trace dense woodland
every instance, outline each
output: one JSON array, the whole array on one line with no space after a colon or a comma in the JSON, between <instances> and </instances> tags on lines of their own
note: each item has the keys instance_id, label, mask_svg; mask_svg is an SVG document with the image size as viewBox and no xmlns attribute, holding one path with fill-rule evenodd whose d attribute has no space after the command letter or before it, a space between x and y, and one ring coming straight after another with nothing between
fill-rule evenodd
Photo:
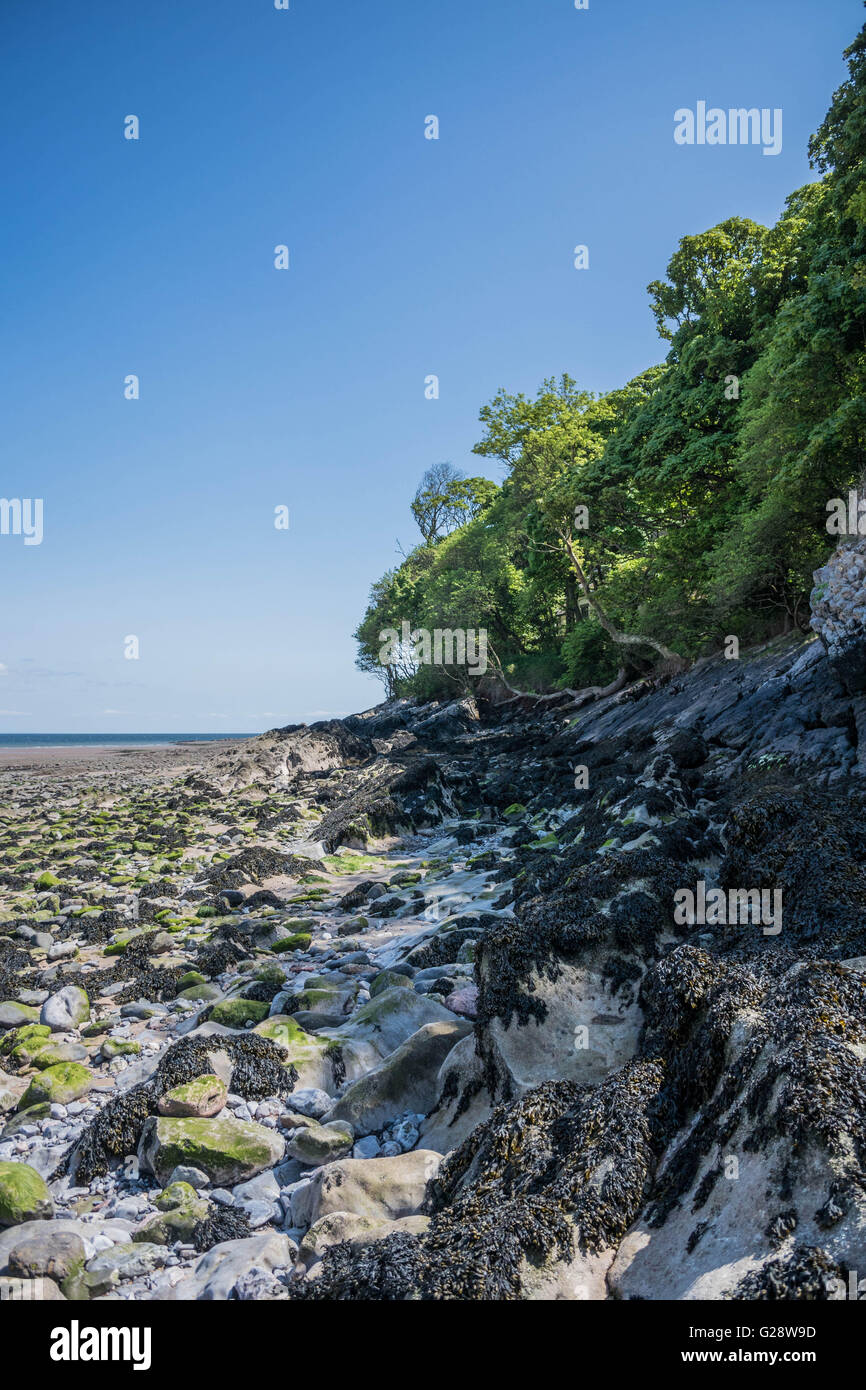
<instances>
[{"instance_id":1,"label":"dense woodland","mask_svg":"<svg viewBox=\"0 0 866 1390\"><path fill-rule=\"evenodd\" d=\"M808 623L812 574L837 541L827 530L827 502L861 483L866 472L866 174L866 25L846 53L849 71L808 151L819 180L794 191L773 228L734 215L701 234L682 237L663 278L647 288L667 357L618 389L598 397L567 376L542 382L534 399L502 390L479 413L484 433L472 452L502 464L501 486L439 464L427 472L411 506L423 541L374 585L357 637L360 668L384 677L390 693L451 697L469 682L465 669L380 665L381 632L407 619L418 628L486 628L494 661L514 687L541 691L608 683L621 669L637 675L672 653L687 659L719 649L727 633L747 644Z\"/></svg>"}]
</instances>

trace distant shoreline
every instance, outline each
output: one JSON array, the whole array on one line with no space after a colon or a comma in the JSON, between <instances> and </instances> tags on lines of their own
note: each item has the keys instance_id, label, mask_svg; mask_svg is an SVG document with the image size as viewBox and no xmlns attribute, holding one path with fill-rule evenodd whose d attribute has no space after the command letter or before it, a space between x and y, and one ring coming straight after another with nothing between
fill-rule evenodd
<instances>
[{"instance_id":1,"label":"distant shoreline","mask_svg":"<svg viewBox=\"0 0 866 1390\"><path fill-rule=\"evenodd\" d=\"M253 733L199 734L190 733L170 734L65 734L0 734L0 749L15 750L43 750L55 748L71 749L130 748L176 746L195 746L203 743L240 741L258 736Z\"/></svg>"},{"instance_id":2,"label":"distant shoreline","mask_svg":"<svg viewBox=\"0 0 866 1390\"><path fill-rule=\"evenodd\" d=\"M40 743L0 743L0 774L88 777L113 773L133 774L137 777L173 775L206 765L232 747L236 747L257 735L190 737L181 735L159 741L136 741L136 735L130 735L126 741L100 742L95 735L92 742L81 742L81 736L70 736L70 742Z\"/></svg>"}]
</instances>

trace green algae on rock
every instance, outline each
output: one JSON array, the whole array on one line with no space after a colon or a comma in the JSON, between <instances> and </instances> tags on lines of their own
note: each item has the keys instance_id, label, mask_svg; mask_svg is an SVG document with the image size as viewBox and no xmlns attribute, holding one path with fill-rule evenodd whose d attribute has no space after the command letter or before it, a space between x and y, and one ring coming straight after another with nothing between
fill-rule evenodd
<instances>
[{"instance_id":1,"label":"green algae on rock","mask_svg":"<svg viewBox=\"0 0 866 1390\"><path fill-rule=\"evenodd\" d=\"M54 1203L50 1192L44 1180L36 1170L25 1163L0 1160L0 1227L8 1227L39 1220L50 1219L54 1211Z\"/></svg>"}]
</instances>

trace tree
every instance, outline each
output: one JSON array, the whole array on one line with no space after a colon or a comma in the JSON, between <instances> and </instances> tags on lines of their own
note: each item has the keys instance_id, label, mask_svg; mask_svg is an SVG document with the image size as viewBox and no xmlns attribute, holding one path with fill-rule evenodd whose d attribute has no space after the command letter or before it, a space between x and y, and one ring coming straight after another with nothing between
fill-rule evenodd
<instances>
[{"instance_id":1,"label":"tree","mask_svg":"<svg viewBox=\"0 0 866 1390\"><path fill-rule=\"evenodd\" d=\"M443 462L432 466L424 475L411 505L412 513L427 544L433 544L456 527L474 519L489 505L497 491L496 485L483 477L468 478L449 463Z\"/></svg>"}]
</instances>

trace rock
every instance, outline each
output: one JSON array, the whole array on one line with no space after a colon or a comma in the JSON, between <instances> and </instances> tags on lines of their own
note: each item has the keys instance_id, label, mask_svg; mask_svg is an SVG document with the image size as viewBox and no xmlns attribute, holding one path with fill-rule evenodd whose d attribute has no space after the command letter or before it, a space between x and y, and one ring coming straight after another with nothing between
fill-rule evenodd
<instances>
[{"instance_id":1,"label":"rock","mask_svg":"<svg viewBox=\"0 0 866 1390\"><path fill-rule=\"evenodd\" d=\"M199 1197L195 1188L184 1181L174 1181L169 1183L155 1201L160 1213L147 1219L133 1234L133 1243L143 1242L161 1245L170 1245L177 1241L190 1241L197 1224L208 1217L209 1203Z\"/></svg>"},{"instance_id":2,"label":"rock","mask_svg":"<svg viewBox=\"0 0 866 1390\"><path fill-rule=\"evenodd\" d=\"M555 979L531 971L526 987L544 1011L544 1018L532 1017L522 1026L495 1016L486 1027L486 1045L496 1069L517 1096L547 1080L560 1079L595 1084L636 1055L643 1017L638 1001L639 970L625 977L616 988L604 972L610 949L605 947L585 954L580 963L563 960ZM486 982L495 968L483 955L481 966L482 982Z\"/></svg>"},{"instance_id":3,"label":"rock","mask_svg":"<svg viewBox=\"0 0 866 1390\"><path fill-rule=\"evenodd\" d=\"M354 1140L354 1134L351 1126L338 1120L324 1125L310 1119L305 1126L292 1129L286 1144L286 1153L306 1166L319 1166L350 1153Z\"/></svg>"},{"instance_id":4,"label":"rock","mask_svg":"<svg viewBox=\"0 0 866 1390\"><path fill-rule=\"evenodd\" d=\"M403 975L390 970L380 972L370 983L370 997L375 997L392 987L412 988L412 980Z\"/></svg>"},{"instance_id":5,"label":"rock","mask_svg":"<svg viewBox=\"0 0 866 1390\"><path fill-rule=\"evenodd\" d=\"M363 1160L343 1159L318 1169L304 1190L293 1199L292 1212L303 1225L312 1225L321 1217L339 1211L366 1217L376 1222L387 1221L418 1214L424 1200L427 1184L437 1173L442 1160L440 1155L428 1150L416 1150L398 1157Z\"/></svg>"},{"instance_id":6,"label":"rock","mask_svg":"<svg viewBox=\"0 0 866 1390\"><path fill-rule=\"evenodd\" d=\"M459 1041L445 1059L437 1077L437 1099L421 1129L421 1137L425 1148L445 1153L458 1147L477 1125L487 1118L491 1109L489 1096L484 1085L484 1068L477 1055L475 1035L470 1033Z\"/></svg>"},{"instance_id":7,"label":"rock","mask_svg":"<svg viewBox=\"0 0 866 1390\"><path fill-rule=\"evenodd\" d=\"M333 1104L332 1097L324 1090L312 1087L296 1088L291 1092L291 1105L294 1112L320 1120L324 1117Z\"/></svg>"},{"instance_id":8,"label":"rock","mask_svg":"<svg viewBox=\"0 0 866 1390\"><path fill-rule=\"evenodd\" d=\"M255 1026L253 1031L283 1046L287 1052L286 1064L295 1066L298 1073L298 1085L303 1089L328 1089L334 1087L334 1062L328 1055L333 1043L331 1038L314 1036L300 1027L294 1017L289 1015L274 1015Z\"/></svg>"},{"instance_id":9,"label":"rock","mask_svg":"<svg viewBox=\"0 0 866 1390\"><path fill-rule=\"evenodd\" d=\"M239 998L221 1000L213 1007L210 1017L211 1021L233 1029L242 1029L259 1023L268 1016L269 1005L258 1001Z\"/></svg>"},{"instance_id":10,"label":"rock","mask_svg":"<svg viewBox=\"0 0 866 1390\"><path fill-rule=\"evenodd\" d=\"M73 1232L42 1232L25 1239L10 1252L8 1258L8 1267L10 1274L30 1279L35 1279L46 1276L61 1284L65 1279L81 1270L85 1261L85 1245L80 1236Z\"/></svg>"},{"instance_id":11,"label":"rock","mask_svg":"<svg viewBox=\"0 0 866 1390\"><path fill-rule=\"evenodd\" d=\"M168 1181L169 1188L176 1183L185 1183L197 1191L209 1187L210 1181L208 1175L201 1170L189 1165L178 1165L171 1174Z\"/></svg>"},{"instance_id":12,"label":"rock","mask_svg":"<svg viewBox=\"0 0 866 1390\"><path fill-rule=\"evenodd\" d=\"M284 1234L270 1232L257 1236L218 1244L200 1258L192 1274L176 1285L170 1296L176 1300L222 1301L230 1298L240 1280L254 1269L272 1270L289 1268L293 1265L297 1250L297 1245Z\"/></svg>"},{"instance_id":13,"label":"rock","mask_svg":"<svg viewBox=\"0 0 866 1390\"><path fill-rule=\"evenodd\" d=\"M271 1203L278 1201L280 1192L280 1186L272 1171L265 1171L248 1181L237 1185L234 1189L233 1196L235 1202L240 1203L262 1202Z\"/></svg>"},{"instance_id":14,"label":"rock","mask_svg":"<svg viewBox=\"0 0 866 1390\"><path fill-rule=\"evenodd\" d=\"M104 1060L110 1061L119 1056L140 1054L141 1050L140 1042L124 1039L109 1037L101 1044L100 1054Z\"/></svg>"},{"instance_id":15,"label":"rock","mask_svg":"<svg viewBox=\"0 0 866 1390\"><path fill-rule=\"evenodd\" d=\"M19 1104L20 1111L41 1103L54 1103L65 1104L87 1093L92 1087L94 1078L88 1068L76 1062L60 1062L45 1069L38 1077L34 1077Z\"/></svg>"},{"instance_id":16,"label":"rock","mask_svg":"<svg viewBox=\"0 0 866 1390\"><path fill-rule=\"evenodd\" d=\"M457 1014L472 1019L477 1015L479 993L476 984L469 984L450 993L445 1000L445 1007Z\"/></svg>"},{"instance_id":17,"label":"rock","mask_svg":"<svg viewBox=\"0 0 866 1390\"><path fill-rule=\"evenodd\" d=\"M421 1215L406 1216L393 1221L383 1221L344 1211L339 1211L323 1216L312 1225L299 1245L296 1273L307 1272L318 1264L327 1248L345 1242L361 1247L388 1236L397 1234L418 1235L424 1232L429 1225L429 1217Z\"/></svg>"},{"instance_id":18,"label":"rock","mask_svg":"<svg viewBox=\"0 0 866 1390\"><path fill-rule=\"evenodd\" d=\"M0 1030L7 1030L20 1027L29 1023L38 1023L40 1013L33 1007L13 1001L0 1002Z\"/></svg>"},{"instance_id":19,"label":"rock","mask_svg":"<svg viewBox=\"0 0 866 1390\"><path fill-rule=\"evenodd\" d=\"M85 1285L91 1297L101 1297L117 1284L130 1279L140 1279L152 1273L165 1264L167 1257L165 1249L161 1245L143 1242L116 1245L104 1253L98 1255L86 1264L80 1287Z\"/></svg>"},{"instance_id":20,"label":"rock","mask_svg":"<svg viewBox=\"0 0 866 1390\"><path fill-rule=\"evenodd\" d=\"M866 553L864 539L858 539L838 546L824 567L814 572L815 585L810 598L812 614L809 624L818 635L827 653L831 668L846 690L855 694L866 690L866 625L862 619L866 605L866 580L863 563Z\"/></svg>"},{"instance_id":21,"label":"rock","mask_svg":"<svg viewBox=\"0 0 866 1390\"><path fill-rule=\"evenodd\" d=\"M95 1219L91 1216L86 1220L57 1216L52 1219L36 1219L5 1229L0 1229L0 1275L8 1270L8 1259L13 1249L24 1241L44 1234L51 1240L61 1233L72 1233L80 1237L88 1250L96 1250L129 1242L133 1229L132 1222L113 1217L107 1220Z\"/></svg>"},{"instance_id":22,"label":"rock","mask_svg":"<svg viewBox=\"0 0 866 1390\"><path fill-rule=\"evenodd\" d=\"M7 1301L37 1302L50 1301L66 1301L64 1295L56 1283L50 1278L27 1279L16 1276L1 1276L0 1281L0 1303Z\"/></svg>"},{"instance_id":23,"label":"rock","mask_svg":"<svg viewBox=\"0 0 866 1390\"><path fill-rule=\"evenodd\" d=\"M179 1164L190 1165L206 1173L213 1184L232 1186L281 1161L284 1154L284 1141L281 1135L264 1126L227 1117L213 1119L191 1118L165 1118L152 1116L146 1121L139 1146L139 1158L146 1169L164 1183Z\"/></svg>"},{"instance_id":24,"label":"rock","mask_svg":"<svg viewBox=\"0 0 866 1390\"><path fill-rule=\"evenodd\" d=\"M62 1062L81 1062L89 1057L87 1049L79 1043L48 1043L33 1049L30 1060L33 1067L44 1070Z\"/></svg>"},{"instance_id":25,"label":"rock","mask_svg":"<svg viewBox=\"0 0 866 1390\"><path fill-rule=\"evenodd\" d=\"M84 990L76 986L68 985L47 999L43 1005L40 1016L40 1022L49 1027L52 1031L67 1032L76 1030L90 1018L89 999Z\"/></svg>"},{"instance_id":26,"label":"rock","mask_svg":"<svg viewBox=\"0 0 866 1390\"><path fill-rule=\"evenodd\" d=\"M50 1192L44 1180L35 1169L25 1163L19 1162L0 1161L0 1227L10 1227L53 1216L54 1204Z\"/></svg>"},{"instance_id":27,"label":"rock","mask_svg":"<svg viewBox=\"0 0 866 1390\"><path fill-rule=\"evenodd\" d=\"M437 1095L437 1081L441 1066L459 1040L470 1031L470 1025L456 1021L425 1024L391 1053L380 1066L348 1087L329 1111L328 1120L348 1120L357 1135L365 1135L380 1131L393 1120L409 1111L426 1114L434 1105Z\"/></svg>"},{"instance_id":28,"label":"rock","mask_svg":"<svg viewBox=\"0 0 866 1390\"><path fill-rule=\"evenodd\" d=\"M420 1028L429 1023L454 1023L454 1015L439 1004L403 987L392 986L360 1008L351 1019L338 1030L328 1030L323 1036L340 1045L347 1076L353 1080L366 1073Z\"/></svg>"},{"instance_id":29,"label":"rock","mask_svg":"<svg viewBox=\"0 0 866 1390\"><path fill-rule=\"evenodd\" d=\"M211 1074L201 1076L190 1082L180 1085L165 1093L159 1098L158 1109L160 1115L179 1117L211 1117L219 1114L225 1106L228 1091L225 1083L217 1076Z\"/></svg>"}]
</instances>

